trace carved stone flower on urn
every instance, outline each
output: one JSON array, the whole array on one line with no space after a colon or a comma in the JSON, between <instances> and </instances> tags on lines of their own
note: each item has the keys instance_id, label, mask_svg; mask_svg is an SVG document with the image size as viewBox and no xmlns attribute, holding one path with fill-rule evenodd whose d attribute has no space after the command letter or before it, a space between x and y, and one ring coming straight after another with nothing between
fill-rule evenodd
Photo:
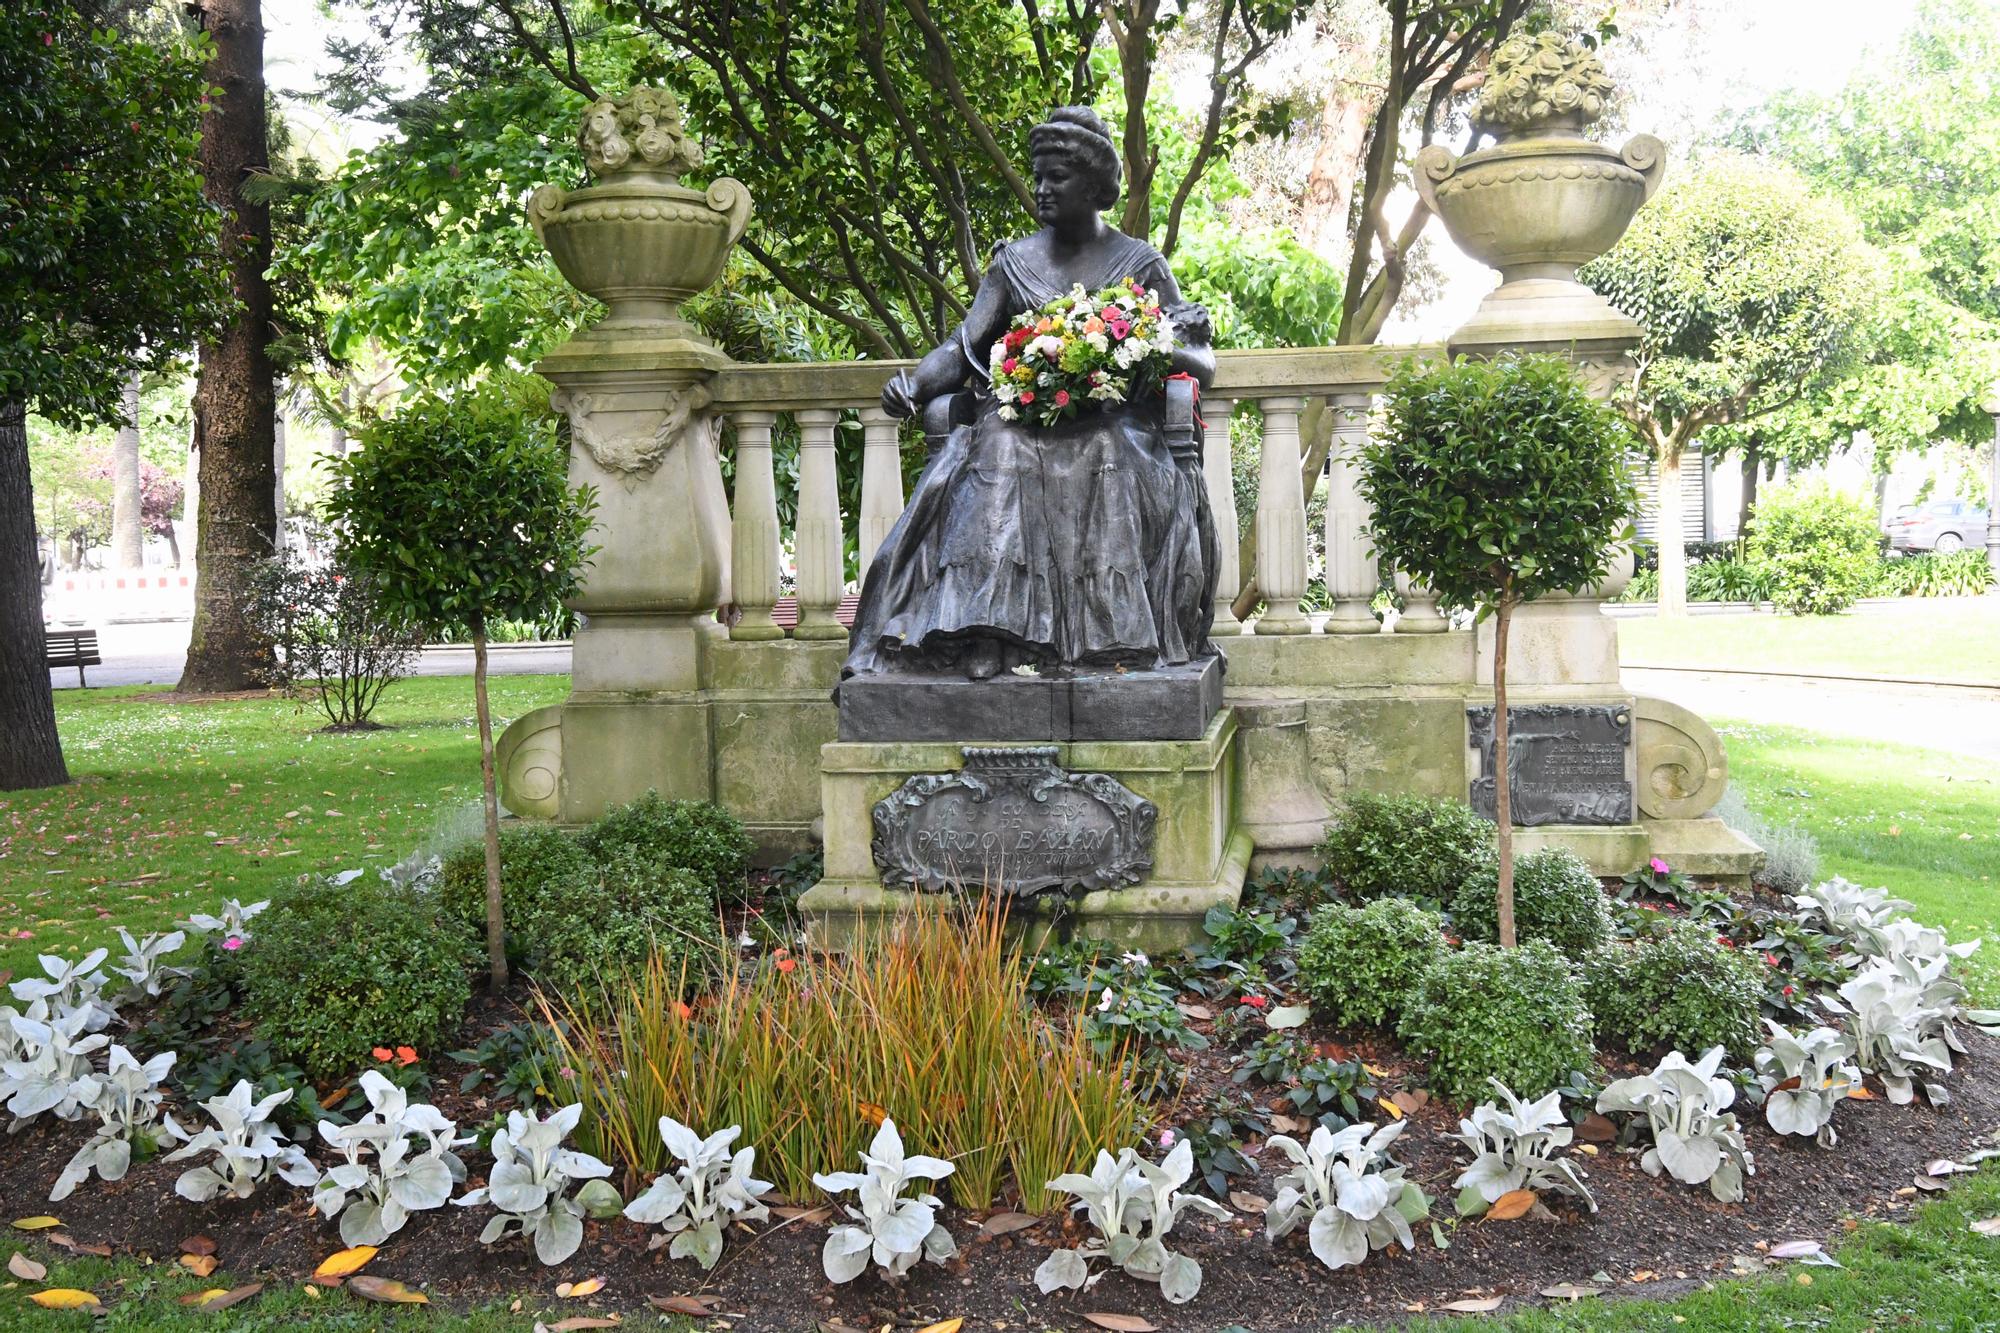
<instances>
[{"instance_id":1,"label":"carved stone flower on urn","mask_svg":"<svg viewBox=\"0 0 2000 1333\"><path fill-rule=\"evenodd\" d=\"M1451 340L1454 350L1477 352L1513 343L1545 341L1556 329L1587 354L1590 344L1630 344L1638 335L1638 326L1576 280L1576 268L1613 247L1664 175L1664 145L1652 135L1636 135L1616 150L1584 137L1584 129L1601 118L1613 87L1594 51L1573 37L1546 32L1510 37L1496 50L1473 120L1495 143L1460 157L1439 145L1427 146L1415 159L1418 192L1462 250L1501 272L1502 282Z\"/></svg>"}]
</instances>

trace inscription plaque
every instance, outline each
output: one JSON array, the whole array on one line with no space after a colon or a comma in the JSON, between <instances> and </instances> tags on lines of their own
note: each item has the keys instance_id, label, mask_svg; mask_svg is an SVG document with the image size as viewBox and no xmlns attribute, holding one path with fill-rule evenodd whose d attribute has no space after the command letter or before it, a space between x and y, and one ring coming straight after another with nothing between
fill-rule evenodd
<instances>
[{"instance_id":1,"label":"inscription plaque","mask_svg":"<svg viewBox=\"0 0 2000 1333\"><path fill-rule=\"evenodd\" d=\"M982 885L1004 894L1026 896L1050 889L1099 889L1140 883L1151 870L1157 808L1105 773L1069 773L1056 764L1056 746L1011 748L965 747L965 768L955 773L917 774L874 807L872 853L885 885L936 891Z\"/></svg>"},{"instance_id":2,"label":"inscription plaque","mask_svg":"<svg viewBox=\"0 0 2000 1333\"><path fill-rule=\"evenodd\" d=\"M1619 825L1633 822L1634 790L1627 770L1632 736L1632 713L1628 707L1615 705L1529 705L1509 708L1509 740L1512 816L1515 826L1551 824ZM1493 738L1493 708L1468 708L1471 745L1479 757L1480 773L1471 784L1471 805L1490 820L1496 817L1496 769Z\"/></svg>"}]
</instances>

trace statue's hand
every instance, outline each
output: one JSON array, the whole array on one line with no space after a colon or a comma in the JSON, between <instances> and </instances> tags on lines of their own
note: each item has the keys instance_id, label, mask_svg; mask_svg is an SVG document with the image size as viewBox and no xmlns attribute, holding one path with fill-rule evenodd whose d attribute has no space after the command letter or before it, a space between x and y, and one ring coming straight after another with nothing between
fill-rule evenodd
<instances>
[{"instance_id":1,"label":"statue's hand","mask_svg":"<svg viewBox=\"0 0 2000 1333\"><path fill-rule=\"evenodd\" d=\"M880 400L881 408L892 417L900 419L915 415L918 409L916 398L917 386L915 378L908 370L897 373L884 387Z\"/></svg>"}]
</instances>

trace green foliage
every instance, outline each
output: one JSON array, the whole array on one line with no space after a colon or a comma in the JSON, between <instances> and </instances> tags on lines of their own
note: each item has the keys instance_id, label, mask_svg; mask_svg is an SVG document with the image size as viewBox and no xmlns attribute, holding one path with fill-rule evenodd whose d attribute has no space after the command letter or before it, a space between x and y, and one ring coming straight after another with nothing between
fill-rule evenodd
<instances>
[{"instance_id":1,"label":"green foliage","mask_svg":"<svg viewBox=\"0 0 2000 1333\"><path fill-rule=\"evenodd\" d=\"M1398 1015L1420 977L1445 949L1441 919L1435 914L1402 897L1382 897L1360 908L1337 904L1322 905L1314 914L1299 950L1299 975L1319 1017L1340 1027L1382 1023Z\"/></svg>"},{"instance_id":2,"label":"green foliage","mask_svg":"<svg viewBox=\"0 0 2000 1333\"><path fill-rule=\"evenodd\" d=\"M1641 324L1640 375L1622 399L1655 450L1675 455L1697 432L1754 417L1847 375L1870 351L1872 306L1884 296L1881 258L1863 241L1858 224L1833 200L1817 197L1790 167L1725 153L1674 180L1637 217L1617 247L1580 269L1579 278Z\"/></svg>"},{"instance_id":3,"label":"green foliage","mask_svg":"<svg viewBox=\"0 0 2000 1333\"><path fill-rule=\"evenodd\" d=\"M326 504L346 556L358 570L371 574L386 612L424 627L478 634L491 619L536 620L553 614L579 587L580 568L593 551L585 545L596 497L588 487L572 491L567 482L567 454L547 413L546 394L529 385L497 382L447 395L427 393L407 398L393 415L372 420L356 432L362 445L334 466L337 483Z\"/></svg>"},{"instance_id":4,"label":"green foliage","mask_svg":"<svg viewBox=\"0 0 2000 1333\"><path fill-rule=\"evenodd\" d=\"M1929 553L1884 560L1878 568L1873 593L1877 595L1934 597L1943 596L1969 596L1985 594L1993 584L1993 572L1986 550L1978 549L1941 554Z\"/></svg>"},{"instance_id":5,"label":"green foliage","mask_svg":"<svg viewBox=\"0 0 2000 1333\"><path fill-rule=\"evenodd\" d=\"M363 876L344 885L320 878L279 890L259 919L253 942L243 950L244 1010L274 1051L321 1079L353 1073L377 1046L408 1045L427 1053L459 1028L470 994L466 969L477 957L472 935L461 922L440 913L429 897Z\"/></svg>"},{"instance_id":6,"label":"green foliage","mask_svg":"<svg viewBox=\"0 0 2000 1333\"><path fill-rule=\"evenodd\" d=\"M1492 859L1493 826L1463 802L1450 799L1356 791L1351 793L1317 850L1326 871L1347 894L1364 899L1391 896L1411 897L1430 904L1441 904Z\"/></svg>"},{"instance_id":7,"label":"green foliage","mask_svg":"<svg viewBox=\"0 0 2000 1333\"><path fill-rule=\"evenodd\" d=\"M1768 600L1771 594L1769 581L1764 571L1749 561L1729 558L1702 561L1688 567L1687 595L1690 601L1753 603Z\"/></svg>"},{"instance_id":8,"label":"green foliage","mask_svg":"<svg viewBox=\"0 0 2000 1333\"><path fill-rule=\"evenodd\" d=\"M0 404L19 402L66 427L116 420L125 371L164 364L221 323L233 305L217 248L218 214L203 197L197 158L208 43L163 30L142 37L101 22L100 6L75 0L42 0L0 8L0 211Z\"/></svg>"},{"instance_id":9,"label":"green foliage","mask_svg":"<svg viewBox=\"0 0 2000 1333\"><path fill-rule=\"evenodd\" d=\"M700 875L644 853L638 845L615 841L594 854L569 835L548 828L505 831L501 838L503 914L509 924L508 948L542 984L563 992L638 968L657 952L692 979L711 971L721 940L711 889ZM454 851L444 862L438 878L439 902L448 915L474 929L483 926L486 910L484 845L474 841Z\"/></svg>"},{"instance_id":10,"label":"green foliage","mask_svg":"<svg viewBox=\"0 0 2000 1333\"><path fill-rule=\"evenodd\" d=\"M722 808L706 802L665 800L655 791L649 791L631 803L613 808L579 835L580 848L604 866L619 860L686 871L702 886L712 902L743 899L749 857L754 845L739 820Z\"/></svg>"},{"instance_id":11,"label":"green foliage","mask_svg":"<svg viewBox=\"0 0 2000 1333\"><path fill-rule=\"evenodd\" d=\"M1489 1095L1488 1078L1496 1078L1523 1097L1536 1098L1567 1081L1572 1071L1592 1069L1591 1018L1580 984L1567 961L1547 942L1531 941L1509 949L1477 942L1440 956L1421 976L1397 1028L1404 1041L1430 1059L1429 1085L1454 1100L1477 1102Z\"/></svg>"},{"instance_id":12,"label":"green foliage","mask_svg":"<svg viewBox=\"0 0 2000 1333\"><path fill-rule=\"evenodd\" d=\"M1760 1041L1760 1002L1764 993L1764 968L1719 937L1710 925L1681 920L1657 935L1610 946L1584 961L1585 992L1598 1039L1622 1045L1636 1055L1663 1046L1696 1053L1721 1044L1738 1060L1747 1060Z\"/></svg>"},{"instance_id":13,"label":"green foliage","mask_svg":"<svg viewBox=\"0 0 2000 1333\"><path fill-rule=\"evenodd\" d=\"M1547 846L1530 853L1516 863L1514 884L1516 929L1519 940L1543 940L1574 960L1607 943L1613 934L1609 902L1596 876L1572 850ZM1451 922L1466 939L1498 942L1497 871L1489 869L1464 884L1450 902Z\"/></svg>"},{"instance_id":14,"label":"green foliage","mask_svg":"<svg viewBox=\"0 0 2000 1333\"><path fill-rule=\"evenodd\" d=\"M1382 428L1362 450L1361 490L1373 508L1372 531L1378 553L1427 583L1449 604L1484 611L1594 583L1606 573L1615 541L1628 534L1637 499L1627 463L1633 436L1614 410L1595 399L1567 363L1545 355L1422 367L1408 362L1390 378Z\"/></svg>"},{"instance_id":15,"label":"green foliage","mask_svg":"<svg viewBox=\"0 0 2000 1333\"><path fill-rule=\"evenodd\" d=\"M1799 614L1833 615L1874 590L1881 540L1872 506L1820 482L1800 482L1770 490L1761 498L1750 544L1750 564L1769 585L1772 599L1781 609Z\"/></svg>"},{"instance_id":16,"label":"green foliage","mask_svg":"<svg viewBox=\"0 0 2000 1333\"><path fill-rule=\"evenodd\" d=\"M1342 307L1341 273L1284 232L1248 229L1232 224L1218 212L1203 217L1184 229L1173 261L1184 298L1204 305L1209 310L1217 349L1324 346L1336 342Z\"/></svg>"}]
</instances>

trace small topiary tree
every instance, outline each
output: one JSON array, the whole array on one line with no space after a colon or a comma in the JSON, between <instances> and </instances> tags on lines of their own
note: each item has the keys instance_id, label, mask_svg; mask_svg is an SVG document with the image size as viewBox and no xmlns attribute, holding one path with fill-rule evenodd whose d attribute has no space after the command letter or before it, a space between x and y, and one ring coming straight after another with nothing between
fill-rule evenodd
<instances>
[{"instance_id":1,"label":"small topiary tree","mask_svg":"<svg viewBox=\"0 0 2000 1333\"><path fill-rule=\"evenodd\" d=\"M1751 565L1768 583L1772 599L1780 609L1796 614L1827 615L1839 613L1873 590L1880 564L1880 533L1873 507L1820 481L1787 486L1767 492L1760 504L1749 547Z\"/></svg>"},{"instance_id":2,"label":"small topiary tree","mask_svg":"<svg viewBox=\"0 0 2000 1333\"><path fill-rule=\"evenodd\" d=\"M1604 577L1617 542L1629 540L1638 498L1627 461L1636 444L1629 428L1611 407L1594 399L1568 364L1552 356L1526 356L1425 367L1407 363L1389 380L1382 428L1363 450L1360 488L1373 507L1373 537L1378 552L1433 589L1442 601L1493 617L1499 937L1503 945L1514 945L1512 828L1506 677L1509 626L1516 607L1546 594L1586 587Z\"/></svg>"},{"instance_id":3,"label":"small topiary tree","mask_svg":"<svg viewBox=\"0 0 2000 1333\"><path fill-rule=\"evenodd\" d=\"M1565 848L1543 847L1521 858L1516 867L1516 925L1519 938L1545 940L1571 959L1580 959L1609 942L1614 931L1609 901L1596 877L1578 855ZM1466 882L1450 902L1452 923L1465 939L1492 941L1497 940L1497 866Z\"/></svg>"},{"instance_id":4,"label":"small topiary tree","mask_svg":"<svg viewBox=\"0 0 2000 1333\"><path fill-rule=\"evenodd\" d=\"M578 589L595 500L594 491L568 485L566 457L538 382L512 379L449 394L428 393L406 400L393 415L372 420L356 432L363 447L334 465L335 485L326 503L336 538L357 570L371 575L385 607L427 630L469 637L474 645L474 690L480 739L486 848L487 956L493 986L507 982L493 737L487 690L487 627L499 619L536 620L551 614Z\"/></svg>"},{"instance_id":5,"label":"small topiary tree","mask_svg":"<svg viewBox=\"0 0 2000 1333\"><path fill-rule=\"evenodd\" d=\"M1454 799L1357 791L1349 794L1318 848L1321 864L1345 893L1364 900L1388 896L1409 897L1442 908L1464 882L1480 873L1492 860L1492 828L1465 803Z\"/></svg>"},{"instance_id":6,"label":"small topiary tree","mask_svg":"<svg viewBox=\"0 0 2000 1333\"><path fill-rule=\"evenodd\" d=\"M1446 948L1443 924L1439 915L1403 898L1382 897L1362 908L1330 903L1316 910L1298 954L1299 978L1321 1016L1336 1025L1379 1024L1397 1015L1420 977Z\"/></svg>"}]
</instances>

